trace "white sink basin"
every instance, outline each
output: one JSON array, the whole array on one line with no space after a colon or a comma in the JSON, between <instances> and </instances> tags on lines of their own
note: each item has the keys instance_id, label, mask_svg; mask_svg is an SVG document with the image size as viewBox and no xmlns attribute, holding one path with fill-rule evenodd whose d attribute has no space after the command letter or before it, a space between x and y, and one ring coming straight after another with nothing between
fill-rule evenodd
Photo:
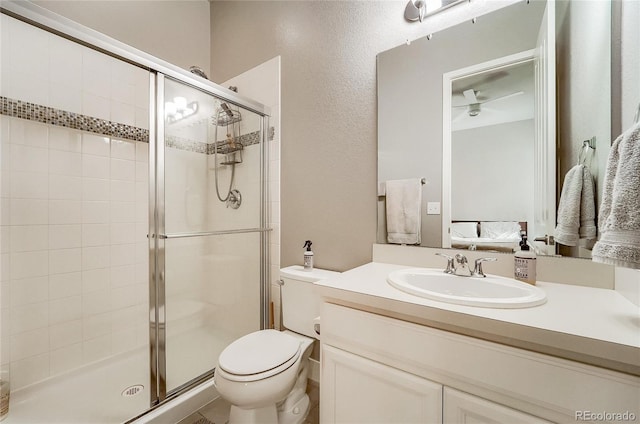
<instances>
[{"instance_id":1,"label":"white sink basin","mask_svg":"<svg viewBox=\"0 0 640 424\"><path fill-rule=\"evenodd\" d=\"M546 295L544 291L537 287L513 279L492 275L485 277L463 277L445 273L441 269L413 268L394 271L388 275L387 280L390 285L400 290L420 297L449 303L480 307L503 308L524 308L540 305L546 302Z\"/></svg>"}]
</instances>

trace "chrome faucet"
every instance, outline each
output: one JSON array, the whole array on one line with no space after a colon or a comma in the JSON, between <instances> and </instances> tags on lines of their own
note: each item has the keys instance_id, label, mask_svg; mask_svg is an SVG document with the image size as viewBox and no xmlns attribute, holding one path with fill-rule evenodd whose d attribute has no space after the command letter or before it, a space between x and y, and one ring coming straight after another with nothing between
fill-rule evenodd
<instances>
[{"instance_id":1,"label":"chrome faucet","mask_svg":"<svg viewBox=\"0 0 640 424\"><path fill-rule=\"evenodd\" d=\"M454 275L467 277L472 276L471 270L469 269L467 257L459 253L455 255L455 259L457 264L454 270Z\"/></svg>"},{"instance_id":2,"label":"chrome faucet","mask_svg":"<svg viewBox=\"0 0 640 424\"><path fill-rule=\"evenodd\" d=\"M454 257L441 253L435 253L447 259L447 266L444 272L448 274L465 277L486 277L482 269L482 262L497 261L497 258L491 257L475 259L473 272L468 265L468 259L463 255L458 253Z\"/></svg>"}]
</instances>

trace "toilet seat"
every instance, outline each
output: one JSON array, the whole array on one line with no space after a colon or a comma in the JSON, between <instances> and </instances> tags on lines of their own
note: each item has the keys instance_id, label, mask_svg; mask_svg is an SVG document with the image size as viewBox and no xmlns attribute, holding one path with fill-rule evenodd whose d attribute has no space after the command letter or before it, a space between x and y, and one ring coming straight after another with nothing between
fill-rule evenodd
<instances>
[{"instance_id":1,"label":"toilet seat","mask_svg":"<svg viewBox=\"0 0 640 424\"><path fill-rule=\"evenodd\" d=\"M261 330L242 337L227 346L219 356L218 368L224 373L224 377L232 381L254 381L264 379L280 373L294 364L300 355L300 341L290 335L274 330Z\"/></svg>"}]
</instances>

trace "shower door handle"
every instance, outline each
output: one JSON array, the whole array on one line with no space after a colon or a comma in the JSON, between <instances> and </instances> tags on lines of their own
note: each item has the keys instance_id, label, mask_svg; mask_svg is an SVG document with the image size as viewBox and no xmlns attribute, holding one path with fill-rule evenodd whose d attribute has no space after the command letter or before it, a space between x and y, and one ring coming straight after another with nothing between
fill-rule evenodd
<instances>
[{"instance_id":1,"label":"shower door handle","mask_svg":"<svg viewBox=\"0 0 640 424\"><path fill-rule=\"evenodd\" d=\"M248 228L244 229L238 229L218 231L184 233L162 234L158 234L156 238L163 239L183 238L192 237L210 236L217 235L237 234L248 233L265 232L269 232L273 230L272 228Z\"/></svg>"}]
</instances>

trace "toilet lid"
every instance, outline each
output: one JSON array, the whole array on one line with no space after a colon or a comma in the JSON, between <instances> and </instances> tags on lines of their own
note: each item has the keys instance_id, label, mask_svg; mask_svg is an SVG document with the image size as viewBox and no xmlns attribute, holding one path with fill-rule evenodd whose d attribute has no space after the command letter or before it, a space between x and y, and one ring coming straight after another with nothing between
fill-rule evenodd
<instances>
[{"instance_id":1,"label":"toilet lid","mask_svg":"<svg viewBox=\"0 0 640 424\"><path fill-rule=\"evenodd\" d=\"M297 355L300 347L300 341L285 333L274 330L261 330L242 337L232 343L222 351L219 357L218 366L228 373L238 375L245 375L258 374L276 368L290 360Z\"/></svg>"}]
</instances>

